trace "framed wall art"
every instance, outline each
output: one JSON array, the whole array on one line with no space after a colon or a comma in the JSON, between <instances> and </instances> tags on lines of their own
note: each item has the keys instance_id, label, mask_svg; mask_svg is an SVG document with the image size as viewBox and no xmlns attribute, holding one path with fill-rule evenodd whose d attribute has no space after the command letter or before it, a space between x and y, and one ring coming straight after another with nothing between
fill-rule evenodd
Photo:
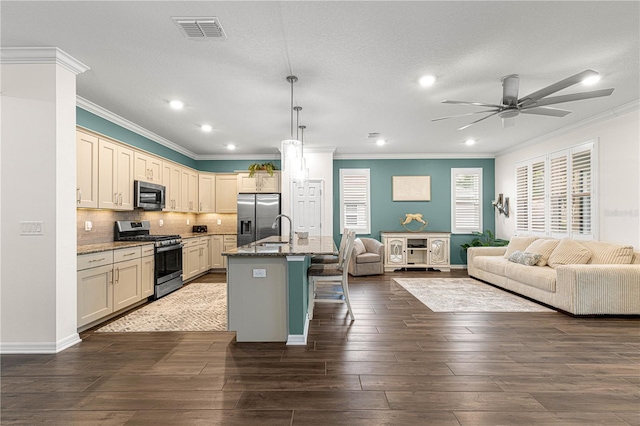
<instances>
[{"instance_id":1,"label":"framed wall art","mask_svg":"<svg viewBox=\"0 0 640 426\"><path fill-rule=\"evenodd\" d=\"M392 201L430 201L430 176L392 176Z\"/></svg>"}]
</instances>

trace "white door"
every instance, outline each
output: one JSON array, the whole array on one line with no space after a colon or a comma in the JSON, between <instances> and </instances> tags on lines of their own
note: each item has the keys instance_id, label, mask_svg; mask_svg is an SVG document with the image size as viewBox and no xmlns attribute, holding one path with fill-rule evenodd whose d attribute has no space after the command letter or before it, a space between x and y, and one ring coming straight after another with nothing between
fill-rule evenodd
<instances>
[{"instance_id":1,"label":"white door","mask_svg":"<svg viewBox=\"0 0 640 426\"><path fill-rule=\"evenodd\" d=\"M322 210L321 206L322 196L322 186L323 182L320 180L308 180L302 185L298 185L297 182L292 182L291 190L293 210L294 231L308 231L310 236L318 236L322 235L321 225L322 223Z\"/></svg>"}]
</instances>

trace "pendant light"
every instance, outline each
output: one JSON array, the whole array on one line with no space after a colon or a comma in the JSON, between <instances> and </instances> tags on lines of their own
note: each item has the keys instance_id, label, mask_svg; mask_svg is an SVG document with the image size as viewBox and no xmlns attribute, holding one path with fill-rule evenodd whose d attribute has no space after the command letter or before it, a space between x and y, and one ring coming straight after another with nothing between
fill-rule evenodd
<instances>
[{"instance_id":1,"label":"pendant light","mask_svg":"<svg viewBox=\"0 0 640 426\"><path fill-rule=\"evenodd\" d=\"M308 169L306 164L306 160L304 157L304 131L307 127L305 125L301 125L297 127L301 130L301 154L302 158L301 167L301 175L300 179L304 182L303 183L309 179L309 169Z\"/></svg>"},{"instance_id":2,"label":"pendant light","mask_svg":"<svg viewBox=\"0 0 640 426\"><path fill-rule=\"evenodd\" d=\"M299 79L295 76L291 75L285 79L291 84L291 107L290 112L291 116L290 139L283 140L281 144L282 166L282 171L288 171L293 177L301 169L302 153L302 143L298 140L294 138L293 131L294 123L293 119L294 111L294 84Z\"/></svg>"}]
</instances>

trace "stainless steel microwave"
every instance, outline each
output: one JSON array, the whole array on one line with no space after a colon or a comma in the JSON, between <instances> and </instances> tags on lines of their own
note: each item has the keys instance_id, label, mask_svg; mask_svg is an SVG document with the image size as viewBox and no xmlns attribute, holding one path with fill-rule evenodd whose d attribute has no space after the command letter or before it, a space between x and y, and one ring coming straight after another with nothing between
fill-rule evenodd
<instances>
[{"instance_id":1,"label":"stainless steel microwave","mask_svg":"<svg viewBox=\"0 0 640 426\"><path fill-rule=\"evenodd\" d=\"M134 183L134 207L149 210L157 211L162 210L165 206L165 186L142 181L136 180Z\"/></svg>"}]
</instances>

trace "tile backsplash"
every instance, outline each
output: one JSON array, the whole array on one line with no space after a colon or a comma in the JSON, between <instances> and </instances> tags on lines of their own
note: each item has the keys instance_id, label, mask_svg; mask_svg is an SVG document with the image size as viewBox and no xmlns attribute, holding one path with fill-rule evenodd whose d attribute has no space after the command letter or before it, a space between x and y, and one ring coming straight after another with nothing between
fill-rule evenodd
<instances>
[{"instance_id":1,"label":"tile backsplash","mask_svg":"<svg viewBox=\"0 0 640 426\"><path fill-rule=\"evenodd\" d=\"M141 210L123 211L77 209L77 245L97 244L111 242L114 237L114 223L119 220L149 220L151 224L151 234L166 234L166 235L191 233L193 225L207 225L210 233L235 233L237 228L237 214L229 214L203 213L201 214L165 212L150 212ZM88 220L93 223L90 231L85 231L85 224ZM222 224L216 224L219 218ZM160 220L164 222L160 227Z\"/></svg>"}]
</instances>

